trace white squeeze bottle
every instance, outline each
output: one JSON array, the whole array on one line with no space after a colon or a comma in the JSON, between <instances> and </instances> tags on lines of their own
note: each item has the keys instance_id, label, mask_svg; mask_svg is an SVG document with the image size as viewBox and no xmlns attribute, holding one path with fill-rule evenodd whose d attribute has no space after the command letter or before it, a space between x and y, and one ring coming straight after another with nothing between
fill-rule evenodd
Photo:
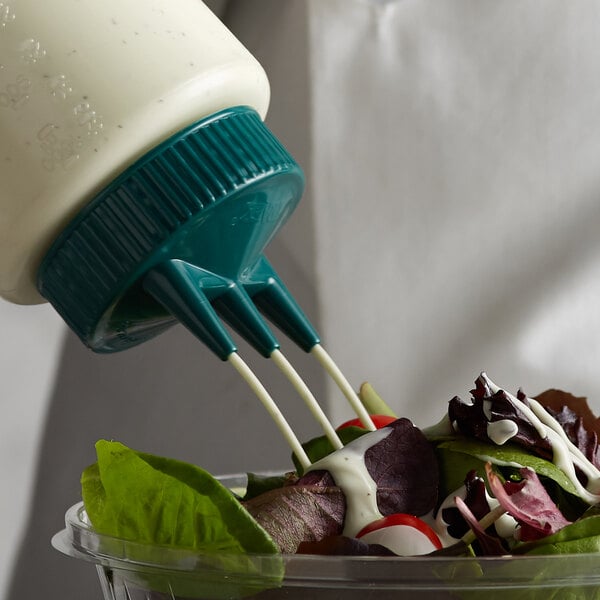
<instances>
[{"instance_id":1,"label":"white squeeze bottle","mask_svg":"<svg viewBox=\"0 0 600 600\"><path fill-rule=\"evenodd\" d=\"M238 359L235 344L220 319L224 319L264 356L276 357L282 369L293 372L279 353L277 341L260 315L260 310L305 350L313 352L335 373L314 329L264 257L263 250L294 209L302 193L305 179L299 166L263 123L269 100L269 84L263 68L200 0L0 0L0 296L23 305L49 300L85 344L97 352L114 352L141 343L180 320L223 360L230 360L248 378Z\"/></svg>"}]
</instances>

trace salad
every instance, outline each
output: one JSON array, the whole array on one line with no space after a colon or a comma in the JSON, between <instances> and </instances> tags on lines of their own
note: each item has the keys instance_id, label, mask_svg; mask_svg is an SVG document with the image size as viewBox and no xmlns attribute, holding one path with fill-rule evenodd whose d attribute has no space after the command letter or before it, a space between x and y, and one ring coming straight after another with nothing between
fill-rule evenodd
<instances>
[{"instance_id":1,"label":"salad","mask_svg":"<svg viewBox=\"0 0 600 600\"><path fill-rule=\"evenodd\" d=\"M379 429L368 432L355 420L337 428L345 447L334 451L327 438L316 438L303 444L312 466L304 470L299 464L282 476L266 477L249 474L247 488L231 491L199 466L135 451L114 440L97 442L97 462L82 473L82 493L85 510L95 530L109 536L161 546L174 546L216 555L303 554L402 556L422 555L493 556L600 552L600 451L598 447L599 422L582 399L554 389L532 398L519 391L515 396L499 387L482 372L468 399L452 398L440 423L421 430L406 418L397 418L367 384L359 393Z\"/></svg>"}]
</instances>

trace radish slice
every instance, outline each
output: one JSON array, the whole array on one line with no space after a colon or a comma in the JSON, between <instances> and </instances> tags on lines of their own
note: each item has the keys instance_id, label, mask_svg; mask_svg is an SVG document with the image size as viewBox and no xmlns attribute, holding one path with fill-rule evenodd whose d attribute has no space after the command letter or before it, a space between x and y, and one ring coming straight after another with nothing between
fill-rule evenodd
<instances>
[{"instance_id":1,"label":"radish slice","mask_svg":"<svg viewBox=\"0 0 600 600\"><path fill-rule=\"evenodd\" d=\"M426 523L417 517L408 514L396 513L382 518L369 524L358 533L356 537L369 544L380 544L400 556L412 556L428 554L442 548L442 543L433 529Z\"/></svg>"}]
</instances>

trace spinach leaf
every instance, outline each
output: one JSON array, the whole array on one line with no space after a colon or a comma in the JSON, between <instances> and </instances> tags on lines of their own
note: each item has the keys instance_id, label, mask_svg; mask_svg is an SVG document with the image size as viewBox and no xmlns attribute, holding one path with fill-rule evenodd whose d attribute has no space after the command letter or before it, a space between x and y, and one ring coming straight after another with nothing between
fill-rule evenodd
<instances>
[{"instance_id":1,"label":"spinach leaf","mask_svg":"<svg viewBox=\"0 0 600 600\"><path fill-rule=\"evenodd\" d=\"M451 493L462 485L465 475L470 469L475 469L482 477L484 473L483 465L488 461L497 466L518 468L523 467L528 467L534 470L539 476L547 478L557 483L562 489L571 494L577 496L576 488L568 477L557 467L553 463L532 454L512 444L498 446L461 437L452 440L444 441L437 444L437 451L441 466L443 485L445 493Z\"/></svg>"},{"instance_id":2,"label":"spinach leaf","mask_svg":"<svg viewBox=\"0 0 600 600\"><path fill-rule=\"evenodd\" d=\"M243 501L247 501L269 491L282 488L287 483L292 482L296 476L292 473L281 475L269 475L269 476L252 473L247 473L247 485L245 493L243 497Z\"/></svg>"},{"instance_id":3,"label":"spinach leaf","mask_svg":"<svg viewBox=\"0 0 600 600\"><path fill-rule=\"evenodd\" d=\"M600 553L600 515L594 515L583 518L563 528L559 531L551 535L529 543L519 545L514 548L513 553L518 554L536 555L586 553Z\"/></svg>"}]
</instances>

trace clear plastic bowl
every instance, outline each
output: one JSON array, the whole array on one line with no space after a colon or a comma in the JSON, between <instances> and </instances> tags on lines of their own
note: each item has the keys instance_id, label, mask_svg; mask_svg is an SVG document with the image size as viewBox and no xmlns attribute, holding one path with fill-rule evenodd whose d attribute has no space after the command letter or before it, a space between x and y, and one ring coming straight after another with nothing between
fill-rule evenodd
<instances>
[{"instance_id":1,"label":"clear plastic bowl","mask_svg":"<svg viewBox=\"0 0 600 600\"><path fill-rule=\"evenodd\" d=\"M66 528L55 535L52 541L54 547L65 554L96 564L105 600L204 600L252 598L258 600L288 599L301 600L343 600L450 599L573 600L600 599L600 554L583 554L499 558L355 557L297 555L255 555L243 556L209 555L175 548L136 543L95 533L80 502L66 511ZM245 486L245 475L219 478L229 488Z\"/></svg>"}]
</instances>

